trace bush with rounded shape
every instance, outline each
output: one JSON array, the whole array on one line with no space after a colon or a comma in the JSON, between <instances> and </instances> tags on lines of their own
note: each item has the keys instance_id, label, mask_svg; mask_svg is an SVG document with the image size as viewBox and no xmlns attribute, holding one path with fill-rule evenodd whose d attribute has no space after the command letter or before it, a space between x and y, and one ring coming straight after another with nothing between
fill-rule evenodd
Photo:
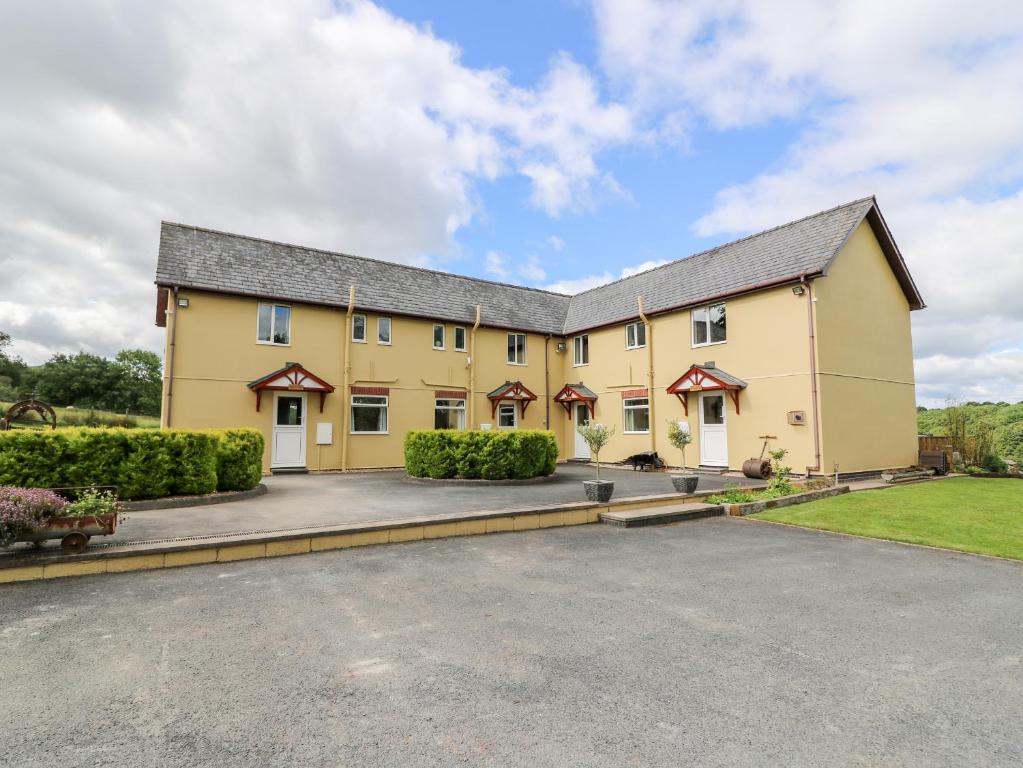
<instances>
[{"instance_id":1,"label":"bush with rounded shape","mask_svg":"<svg viewBox=\"0 0 1023 768\"><path fill-rule=\"evenodd\" d=\"M527 479L551 474L555 469L558 451L556 440L552 432L539 430L492 431L466 430L411 430L405 436L405 464L407 473L412 476L439 479L453 478L498 480L511 479Z\"/></svg>"},{"instance_id":2,"label":"bush with rounded shape","mask_svg":"<svg viewBox=\"0 0 1023 768\"><path fill-rule=\"evenodd\" d=\"M217 455L217 491L236 491L247 490L258 485L262 477L262 463L265 444L263 434L259 430L247 428L217 430L215 434L218 438Z\"/></svg>"}]
</instances>

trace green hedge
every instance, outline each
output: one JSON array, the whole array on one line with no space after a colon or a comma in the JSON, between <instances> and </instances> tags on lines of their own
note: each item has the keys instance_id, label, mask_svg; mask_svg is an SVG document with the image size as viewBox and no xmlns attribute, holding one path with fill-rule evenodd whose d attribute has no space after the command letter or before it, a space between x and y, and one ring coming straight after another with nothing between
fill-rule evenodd
<instances>
[{"instance_id":1,"label":"green hedge","mask_svg":"<svg viewBox=\"0 0 1023 768\"><path fill-rule=\"evenodd\" d=\"M208 493L218 490L243 490L257 485L262 475L263 435L256 429L210 430L149 430L80 428L39 431L15 430L0 433L0 485L43 488L92 485L117 486L119 496L127 500Z\"/></svg>"},{"instance_id":2,"label":"green hedge","mask_svg":"<svg viewBox=\"0 0 1023 768\"><path fill-rule=\"evenodd\" d=\"M558 453L557 443L553 432L537 430L491 431L414 430L405 434L405 470L412 476L439 479L459 477L469 479L524 479L549 475L554 471Z\"/></svg>"}]
</instances>

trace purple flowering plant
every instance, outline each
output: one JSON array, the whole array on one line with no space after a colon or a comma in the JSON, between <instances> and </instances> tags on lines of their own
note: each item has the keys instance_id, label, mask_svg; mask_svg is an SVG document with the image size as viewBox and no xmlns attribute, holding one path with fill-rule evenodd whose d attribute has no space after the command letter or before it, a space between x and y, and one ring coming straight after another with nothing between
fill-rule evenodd
<instances>
[{"instance_id":1,"label":"purple flowering plant","mask_svg":"<svg viewBox=\"0 0 1023 768\"><path fill-rule=\"evenodd\" d=\"M67 501L52 491L41 489L30 489L5 486L0 486L0 546L7 546L21 535L39 526L45 518L61 514L67 506Z\"/></svg>"}]
</instances>

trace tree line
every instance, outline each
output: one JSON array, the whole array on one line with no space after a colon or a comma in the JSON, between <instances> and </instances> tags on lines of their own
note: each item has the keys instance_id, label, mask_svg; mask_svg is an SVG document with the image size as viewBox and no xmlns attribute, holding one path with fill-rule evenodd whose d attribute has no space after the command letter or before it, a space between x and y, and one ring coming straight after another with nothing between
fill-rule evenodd
<instances>
[{"instance_id":1,"label":"tree line","mask_svg":"<svg viewBox=\"0 0 1023 768\"><path fill-rule=\"evenodd\" d=\"M124 414L159 415L162 384L162 365L158 354L145 350L122 350L112 359L83 352L71 355L58 353L40 366L29 366L9 352L11 336L0 330L0 401L9 402L35 396L57 406L70 406L111 411Z\"/></svg>"},{"instance_id":2,"label":"tree line","mask_svg":"<svg viewBox=\"0 0 1023 768\"><path fill-rule=\"evenodd\" d=\"M1023 467L1023 402L1012 404L1005 402L963 402L949 400L944 408L930 409L919 407L917 416L919 433L949 436L955 448L961 453L965 462L993 470L1002 469L1001 462L1011 460L1019 467Z\"/></svg>"}]
</instances>

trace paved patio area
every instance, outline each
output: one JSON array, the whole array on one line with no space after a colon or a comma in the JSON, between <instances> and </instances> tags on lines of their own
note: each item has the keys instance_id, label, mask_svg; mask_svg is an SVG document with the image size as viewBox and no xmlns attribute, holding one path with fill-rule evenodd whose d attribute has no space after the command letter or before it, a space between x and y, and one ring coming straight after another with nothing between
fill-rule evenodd
<instances>
[{"instance_id":1,"label":"paved patio area","mask_svg":"<svg viewBox=\"0 0 1023 768\"><path fill-rule=\"evenodd\" d=\"M1007 766L1023 765L1021 640L1023 567L1014 563L725 518L626 531L599 525L412 543L250 562L0 586L0 753L22 768L59 765L260 766L608 766Z\"/></svg>"},{"instance_id":2,"label":"paved patio area","mask_svg":"<svg viewBox=\"0 0 1023 768\"><path fill-rule=\"evenodd\" d=\"M116 535L96 542L131 541L322 526L340 523L377 521L435 514L511 509L586 500L580 483L595 476L592 467L568 464L558 466L554 480L538 484L509 486L474 486L415 483L406 480L403 470L342 474L279 475L263 479L271 491L257 498L218 505L130 513ZM615 498L673 493L669 474L601 468L601 477L616 481ZM703 475L698 490L722 489L728 484L753 484L746 478Z\"/></svg>"}]
</instances>

